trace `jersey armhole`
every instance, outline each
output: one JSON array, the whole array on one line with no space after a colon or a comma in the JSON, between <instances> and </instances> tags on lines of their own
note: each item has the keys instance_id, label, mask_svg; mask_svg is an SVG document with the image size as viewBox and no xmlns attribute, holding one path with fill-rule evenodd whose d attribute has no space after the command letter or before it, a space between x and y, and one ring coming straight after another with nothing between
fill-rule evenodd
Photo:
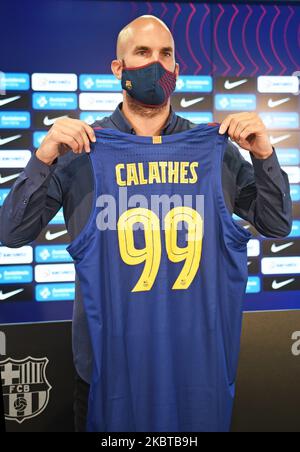
<instances>
[{"instance_id":1,"label":"jersey armhole","mask_svg":"<svg viewBox=\"0 0 300 452\"><path fill-rule=\"evenodd\" d=\"M239 244L246 244L252 236L252 234L244 228L242 227L235 221L230 213L226 204L223 190L222 177L222 167L227 144L228 142L228 135L218 134L216 140L214 160L214 188L215 198L217 205L220 219L223 223L229 232L231 239Z\"/></svg>"},{"instance_id":2,"label":"jersey armhole","mask_svg":"<svg viewBox=\"0 0 300 452\"><path fill-rule=\"evenodd\" d=\"M95 172L93 169L93 165L91 156L89 153L88 158L91 166L91 170L93 178L93 196L91 206L91 210L87 221L75 239L70 242L66 249L74 260L79 257L79 255L82 251L85 245L81 246L83 242L83 238L84 238L91 225L94 220L96 209L95 210L96 205L97 193L97 182ZM93 142L91 145L91 151L93 151L92 146L93 148Z\"/></svg>"}]
</instances>

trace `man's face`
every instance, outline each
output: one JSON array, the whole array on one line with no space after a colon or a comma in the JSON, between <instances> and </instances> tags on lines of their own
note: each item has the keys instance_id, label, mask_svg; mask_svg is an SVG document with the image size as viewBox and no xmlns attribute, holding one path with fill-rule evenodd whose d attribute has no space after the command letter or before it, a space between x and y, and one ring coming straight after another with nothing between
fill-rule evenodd
<instances>
[{"instance_id":1,"label":"man's face","mask_svg":"<svg viewBox=\"0 0 300 452\"><path fill-rule=\"evenodd\" d=\"M178 65L175 65L175 60L173 40L168 32L162 29L156 30L150 27L148 31L144 29L141 33L137 31L128 42L125 55L123 60L123 64L125 63L127 67L140 67L155 61L159 61L167 70L173 72Z\"/></svg>"}]
</instances>

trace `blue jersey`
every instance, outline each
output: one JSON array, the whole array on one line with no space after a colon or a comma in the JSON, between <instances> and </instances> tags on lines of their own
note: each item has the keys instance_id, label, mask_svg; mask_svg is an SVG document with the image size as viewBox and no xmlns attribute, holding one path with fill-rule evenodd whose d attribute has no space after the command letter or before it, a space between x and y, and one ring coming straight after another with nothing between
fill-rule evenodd
<instances>
[{"instance_id":1,"label":"blue jersey","mask_svg":"<svg viewBox=\"0 0 300 452\"><path fill-rule=\"evenodd\" d=\"M247 230L235 223L225 204L222 186L222 162L229 135L218 133L219 123L197 125L192 129L172 135L148 137L133 135L111 129L95 128L96 142L91 145L90 157L94 176L94 193L93 208L88 222L77 238L67 248L74 260L84 302L93 354L93 371L89 398L87 430L101 432L134 431L155 432L203 432L228 431L230 427L240 342L243 301L247 282L247 243L252 235Z\"/></svg>"}]
</instances>

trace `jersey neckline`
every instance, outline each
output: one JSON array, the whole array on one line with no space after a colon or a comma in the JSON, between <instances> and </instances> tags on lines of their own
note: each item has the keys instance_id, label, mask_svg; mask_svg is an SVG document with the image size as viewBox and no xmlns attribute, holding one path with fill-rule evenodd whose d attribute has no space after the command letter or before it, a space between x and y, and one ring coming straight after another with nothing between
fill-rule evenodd
<instances>
[{"instance_id":1,"label":"jersey neckline","mask_svg":"<svg viewBox=\"0 0 300 452\"><path fill-rule=\"evenodd\" d=\"M93 128L97 137L106 136L108 137L112 135L118 137L131 141L138 143L151 144L157 144L168 143L184 139L185 137L194 133L198 131L202 131L205 133L214 129L220 127L220 123L201 123L190 129L176 133L172 134L155 136L144 136L132 134L120 131L119 129L97 127Z\"/></svg>"}]
</instances>

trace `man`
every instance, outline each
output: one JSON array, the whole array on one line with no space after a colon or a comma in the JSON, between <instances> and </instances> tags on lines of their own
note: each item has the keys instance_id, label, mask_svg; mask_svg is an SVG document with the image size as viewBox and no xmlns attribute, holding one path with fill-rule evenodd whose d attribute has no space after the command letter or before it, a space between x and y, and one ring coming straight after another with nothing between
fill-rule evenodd
<instances>
[{"instance_id":1,"label":"man","mask_svg":"<svg viewBox=\"0 0 300 452\"><path fill-rule=\"evenodd\" d=\"M72 240L80 233L89 218L93 196L93 187L90 163L87 155L90 151L90 141L95 141L94 126L113 128L131 134L146 136L168 135L194 128L195 124L176 115L170 105L170 92L166 92L166 99L162 99L162 92L157 82L157 71L162 70L167 79L167 86L172 85L172 73L176 79L179 74L179 66L175 61L175 48L172 34L164 23L154 16L141 16L126 26L119 34L117 42L117 59L112 61L111 68L115 76L122 81L123 99L111 116L97 122L90 127L82 121L68 118L57 120L17 181L8 196L1 211L1 222L0 239L3 244L12 247L18 247L33 241L63 205L67 227ZM243 159L237 148L229 141L223 161L223 189L227 207L230 213L234 212L251 223L261 234L271 237L285 237L291 232L292 210L287 176L280 166L264 125L256 113L245 112L227 116L221 124L220 133L226 133L239 145L250 152L253 166ZM76 280L76 296L73 321L73 350L76 370L75 419L76 431L85 431L88 392L91 379L92 353L78 280ZM125 83L129 79L135 83Z\"/></svg>"}]
</instances>

